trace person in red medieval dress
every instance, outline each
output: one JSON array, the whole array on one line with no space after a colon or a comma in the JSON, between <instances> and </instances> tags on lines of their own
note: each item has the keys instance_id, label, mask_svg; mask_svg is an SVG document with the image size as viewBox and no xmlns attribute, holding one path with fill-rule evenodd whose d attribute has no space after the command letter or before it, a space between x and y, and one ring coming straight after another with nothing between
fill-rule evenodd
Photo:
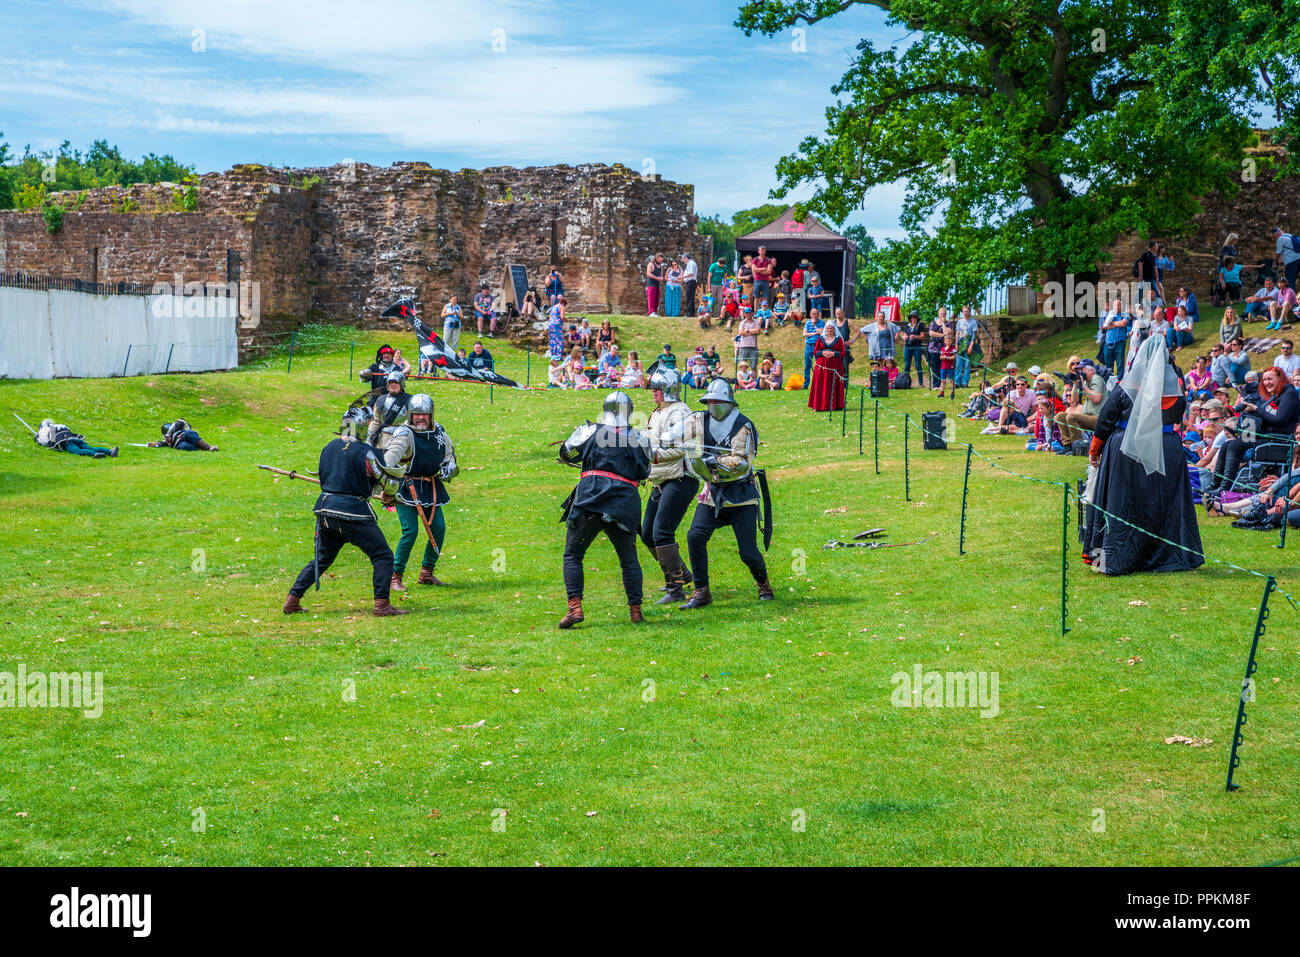
<instances>
[{"instance_id":1,"label":"person in red medieval dress","mask_svg":"<svg viewBox=\"0 0 1300 957\"><path fill-rule=\"evenodd\" d=\"M824 412L844 409L846 389L845 343L833 323L828 322L823 330L821 338L818 342L814 367L812 372L809 405L815 411Z\"/></svg>"}]
</instances>

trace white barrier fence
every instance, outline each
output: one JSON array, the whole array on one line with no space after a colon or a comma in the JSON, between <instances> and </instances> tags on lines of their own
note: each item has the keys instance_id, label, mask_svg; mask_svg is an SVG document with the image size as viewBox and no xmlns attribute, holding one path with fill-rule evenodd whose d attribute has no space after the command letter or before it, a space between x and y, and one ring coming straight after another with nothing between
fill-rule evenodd
<instances>
[{"instance_id":1,"label":"white barrier fence","mask_svg":"<svg viewBox=\"0 0 1300 957\"><path fill-rule=\"evenodd\" d=\"M238 299L153 295L103 295L81 292L0 287L0 378L101 377L163 373L170 371L208 371L238 367Z\"/></svg>"}]
</instances>

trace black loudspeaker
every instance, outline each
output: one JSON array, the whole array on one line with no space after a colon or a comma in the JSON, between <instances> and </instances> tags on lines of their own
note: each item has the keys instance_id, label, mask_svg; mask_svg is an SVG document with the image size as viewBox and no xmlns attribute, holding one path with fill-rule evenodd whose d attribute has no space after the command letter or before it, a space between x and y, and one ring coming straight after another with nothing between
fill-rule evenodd
<instances>
[{"instance_id":1,"label":"black loudspeaker","mask_svg":"<svg viewBox=\"0 0 1300 957\"><path fill-rule=\"evenodd\" d=\"M874 398L881 398L888 397L890 389L888 374L887 370L873 370L870 375L870 382L869 387L870 395Z\"/></svg>"},{"instance_id":2,"label":"black loudspeaker","mask_svg":"<svg viewBox=\"0 0 1300 957\"><path fill-rule=\"evenodd\" d=\"M944 437L946 414L940 411L922 413L923 448L927 450L947 450L947 445Z\"/></svg>"}]
</instances>

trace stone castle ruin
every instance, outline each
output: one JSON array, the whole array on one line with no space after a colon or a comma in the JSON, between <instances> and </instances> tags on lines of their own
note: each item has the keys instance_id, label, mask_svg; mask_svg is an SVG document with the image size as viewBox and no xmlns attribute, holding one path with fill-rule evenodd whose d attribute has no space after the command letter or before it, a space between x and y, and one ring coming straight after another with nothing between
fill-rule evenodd
<instances>
[{"instance_id":1,"label":"stone castle ruin","mask_svg":"<svg viewBox=\"0 0 1300 957\"><path fill-rule=\"evenodd\" d=\"M153 184L54 194L52 200L65 208L61 226L51 234L40 210L0 211L0 270L98 283L257 283L263 319L383 324L377 313L397 297L411 294L432 323L451 294L459 295L466 317L472 317L469 300L485 282L495 292L503 288L508 264L526 266L529 285L543 294L546 275L553 264L562 272L571 309L594 312L643 312L645 263L656 251L671 256L688 251L707 264L712 240L696 234L693 187L644 176L619 164L449 171L404 161L385 168L361 164L291 170L248 165L202 176L188 199L183 184Z\"/></svg>"}]
</instances>

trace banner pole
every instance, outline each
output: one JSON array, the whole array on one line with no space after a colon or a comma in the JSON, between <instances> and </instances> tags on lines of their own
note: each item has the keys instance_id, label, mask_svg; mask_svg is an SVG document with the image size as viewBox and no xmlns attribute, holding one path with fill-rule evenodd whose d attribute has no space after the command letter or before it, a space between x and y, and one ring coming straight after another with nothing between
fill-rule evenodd
<instances>
[{"instance_id":1,"label":"banner pole","mask_svg":"<svg viewBox=\"0 0 1300 957\"><path fill-rule=\"evenodd\" d=\"M859 455L863 455L863 419L865 395L865 390L860 387L859 420Z\"/></svg>"},{"instance_id":2,"label":"banner pole","mask_svg":"<svg viewBox=\"0 0 1300 957\"><path fill-rule=\"evenodd\" d=\"M296 329L291 334L291 340L286 371L286 373L291 372L292 361L296 339Z\"/></svg>"},{"instance_id":3,"label":"banner pole","mask_svg":"<svg viewBox=\"0 0 1300 957\"><path fill-rule=\"evenodd\" d=\"M878 398L874 400L874 416L873 437L875 464L875 471L876 475L880 475L879 458L879 437L878 433L879 413L879 401Z\"/></svg>"}]
</instances>

